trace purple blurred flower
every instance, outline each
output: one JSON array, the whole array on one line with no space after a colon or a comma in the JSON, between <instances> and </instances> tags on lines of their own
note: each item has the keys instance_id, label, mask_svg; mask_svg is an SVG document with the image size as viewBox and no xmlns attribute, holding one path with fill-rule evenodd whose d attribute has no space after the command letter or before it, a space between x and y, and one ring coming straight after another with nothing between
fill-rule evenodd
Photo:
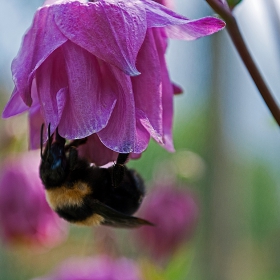
<instances>
[{"instance_id":1,"label":"purple blurred flower","mask_svg":"<svg viewBox=\"0 0 280 280\"><path fill-rule=\"evenodd\" d=\"M117 259L113 259L107 256L100 256L96 257L91 257L80 259L76 258L72 258L67 260L62 263L58 269L57 269L49 276L40 277L32 280L141 280L140 272L136 264L131 260L124 258Z\"/></svg>"},{"instance_id":2,"label":"purple blurred flower","mask_svg":"<svg viewBox=\"0 0 280 280\"><path fill-rule=\"evenodd\" d=\"M100 165L115 159L115 153L140 153L145 150L151 137L169 151L173 151L172 129L173 109L173 92L180 90L171 84L164 57L167 45L167 37L188 40L193 40L221 30L225 23L218 18L208 17L196 20L190 20L151 0L107 0L91 1L58 0L45 2L44 6L37 10L31 27L25 36L20 50L12 65L12 70L15 88L11 97L3 113L3 117L9 117L28 110L30 114L31 148L39 146L39 132L41 123L51 124L51 133L58 127L60 135L68 139L75 139L95 135L90 142L93 156L92 161ZM104 154L107 158L102 157L102 163L97 160Z\"/></svg>"},{"instance_id":3,"label":"purple blurred flower","mask_svg":"<svg viewBox=\"0 0 280 280\"><path fill-rule=\"evenodd\" d=\"M0 180L0 233L4 242L19 242L26 243L30 245L37 245L52 246L63 240L66 235L66 223L53 212L48 205L45 199L44 189L40 179L38 170L39 164L39 156L37 152L29 152L5 160L1 167Z\"/></svg>"},{"instance_id":4,"label":"purple blurred flower","mask_svg":"<svg viewBox=\"0 0 280 280\"><path fill-rule=\"evenodd\" d=\"M198 220L199 210L197 202L194 196L188 191L169 186L159 186L149 194L143 204L141 210L141 217L150 219L148 220L156 225L153 227L144 227L135 231L136 239L138 244L149 251L153 257L160 260L170 256L180 245L183 241L187 241L192 237Z\"/></svg>"}]
</instances>

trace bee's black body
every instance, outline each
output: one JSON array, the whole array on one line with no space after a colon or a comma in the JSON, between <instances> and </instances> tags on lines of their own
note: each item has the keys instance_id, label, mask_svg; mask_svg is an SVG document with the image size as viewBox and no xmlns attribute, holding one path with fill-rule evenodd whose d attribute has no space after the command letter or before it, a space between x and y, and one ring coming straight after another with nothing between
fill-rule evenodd
<instances>
[{"instance_id":1,"label":"bee's black body","mask_svg":"<svg viewBox=\"0 0 280 280\"><path fill-rule=\"evenodd\" d=\"M109 225L119 227L136 227L142 225L152 225L147 221L131 216L139 207L145 192L145 187L143 181L136 171L126 168L124 162L127 157L122 156L119 158L124 158L117 168L113 166L109 168L102 168L94 166L84 159L79 158L77 149L71 145L65 145L65 140L56 131L56 139L52 144L52 138L49 132L49 138L45 150L41 155L42 159L40 167L40 176L45 187L48 201L53 210L57 212L59 216L72 223L87 225Z\"/></svg>"}]
</instances>

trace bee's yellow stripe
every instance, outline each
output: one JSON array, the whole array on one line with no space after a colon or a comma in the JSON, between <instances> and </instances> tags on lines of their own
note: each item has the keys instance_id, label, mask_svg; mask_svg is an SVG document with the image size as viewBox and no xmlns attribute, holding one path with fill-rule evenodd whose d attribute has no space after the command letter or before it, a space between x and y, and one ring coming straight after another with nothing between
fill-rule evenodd
<instances>
[{"instance_id":1,"label":"bee's yellow stripe","mask_svg":"<svg viewBox=\"0 0 280 280\"><path fill-rule=\"evenodd\" d=\"M53 210L60 208L72 206L78 206L76 207L82 206L83 202L85 196L91 193L91 190L87 184L83 182L76 182L72 188L69 188L65 186L63 186L47 190L46 191L46 198L50 206Z\"/></svg>"}]
</instances>

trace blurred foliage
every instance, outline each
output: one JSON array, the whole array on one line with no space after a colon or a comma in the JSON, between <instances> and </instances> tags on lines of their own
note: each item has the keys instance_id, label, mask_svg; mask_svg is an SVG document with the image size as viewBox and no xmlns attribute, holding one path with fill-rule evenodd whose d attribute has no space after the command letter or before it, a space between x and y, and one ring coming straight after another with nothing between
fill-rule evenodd
<instances>
[{"instance_id":1,"label":"blurred foliage","mask_svg":"<svg viewBox=\"0 0 280 280\"><path fill-rule=\"evenodd\" d=\"M36 250L21 246L7 247L3 244L0 253L0 271L1 279L8 279L23 280L46 274L62 261L70 256L87 256L107 252L114 255L124 255L132 258L138 262L146 280L197 279L205 280L200 272L203 268L203 256L209 254L204 242L212 227L205 226L206 217L212 219L207 200L211 200L211 188L209 184L211 177L211 159L209 151L211 145L209 135L211 131L211 118L209 118L209 109L202 107L186 117L176 115L174 130L175 145L177 152L173 154L168 153L152 141L148 149L143 154L141 159L129 162L129 166L138 170L146 180L148 187L148 193L152 181L160 174L158 170L163 168L165 175L177 171L177 180L189 184L199 194L202 208L201 220L199 228L191 246L185 245L164 265L156 264L147 257L144 252L140 252L135 248L131 239L129 230L99 229L83 228L72 226L68 241L53 249L44 248L40 250ZM228 215L229 219L244 219L240 214L245 208L249 206L248 227L242 228L239 232L241 242L232 254L232 260L239 258L245 248L250 244L251 259L258 267L252 279L276 280L280 274L279 256L280 248L279 233L280 235L278 182L280 177L271 173L269 164L253 158L245 163L236 165L236 153L234 159L230 159L235 170L235 174L246 180L247 185L242 186L249 195L250 200L246 202L249 197L232 197L241 208L240 212L233 215ZM26 134L9 136L6 149L1 145L1 154L2 158L11 151L27 149L26 141ZM182 163L182 158L186 159L187 164L193 162L195 166L203 166L200 176L186 176L176 167L176 163ZM14 121L22 124L26 115ZM7 124L10 120L0 121ZM2 130L1 135L8 132ZM211 224L211 220L207 220L207 224ZM9 123L9 129L13 126ZM200 174L195 172L189 174Z\"/></svg>"}]
</instances>

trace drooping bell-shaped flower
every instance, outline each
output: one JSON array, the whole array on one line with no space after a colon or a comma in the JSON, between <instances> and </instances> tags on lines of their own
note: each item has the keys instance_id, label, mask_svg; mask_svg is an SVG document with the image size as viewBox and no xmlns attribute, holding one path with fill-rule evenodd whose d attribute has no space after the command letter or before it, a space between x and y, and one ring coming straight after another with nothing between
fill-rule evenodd
<instances>
[{"instance_id":1,"label":"drooping bell-shaped flower","mask_svg":"<svg viewBox=\"0 0 280 280\"><path fill-rule=\"evenodd\" d=\"M140 271L137 265L131 260L125 258L113 259L108 256L102 255L100 256L91 257L83 258L71 258L65 261L52 273L48 276L44 276L32 280L138 280L142 279L140 275Z\"/></svg>"},{"instance_id":2,"label":"drooping bell-shaped flower","mask_svg":"<svg viewBox=\"0 0 280 280\"><path fill-rule=\"evenodd\" d=\"M53 212L46 201L45 196L44 188L39 177L38 169L40 158L37 152L30 152L8 158L2 163L0 173L0 234L1 238L4 243L23 243L36 246L54 246L59 242L63 241L66 236L67 230L67 224Z\"/></svg>"},{"instance_id":3,"label":"drooping bell-shaped flower","mask_svg":"<svg viewBox=\"0 0 280 280\"><path fill-rule=\"evenodd\" d=\"M29 110L31 148L38 147L40 139L39 132L42 123L51 124L51 133L57 128L61 136L68 139L91 138L85 145L84 151L90 150L91 161L99 165L104 164L116 158L117 153L130 153L139 154L145 150L151 137L169 151L173 151L172 129L173 109L173 94L181 90L171 83L165 61L165 55L168 37L186 40L193 40L221 30L224 26L224 22L214 17L207 17L196 20L190 20L151 0L100 0L96 1L48 0L36 13L31 27L25 35L20 51L12 64L12 70L15 88L10 99L3 112L3 117L9 117Z\"/></svg>"}]
</instances>

